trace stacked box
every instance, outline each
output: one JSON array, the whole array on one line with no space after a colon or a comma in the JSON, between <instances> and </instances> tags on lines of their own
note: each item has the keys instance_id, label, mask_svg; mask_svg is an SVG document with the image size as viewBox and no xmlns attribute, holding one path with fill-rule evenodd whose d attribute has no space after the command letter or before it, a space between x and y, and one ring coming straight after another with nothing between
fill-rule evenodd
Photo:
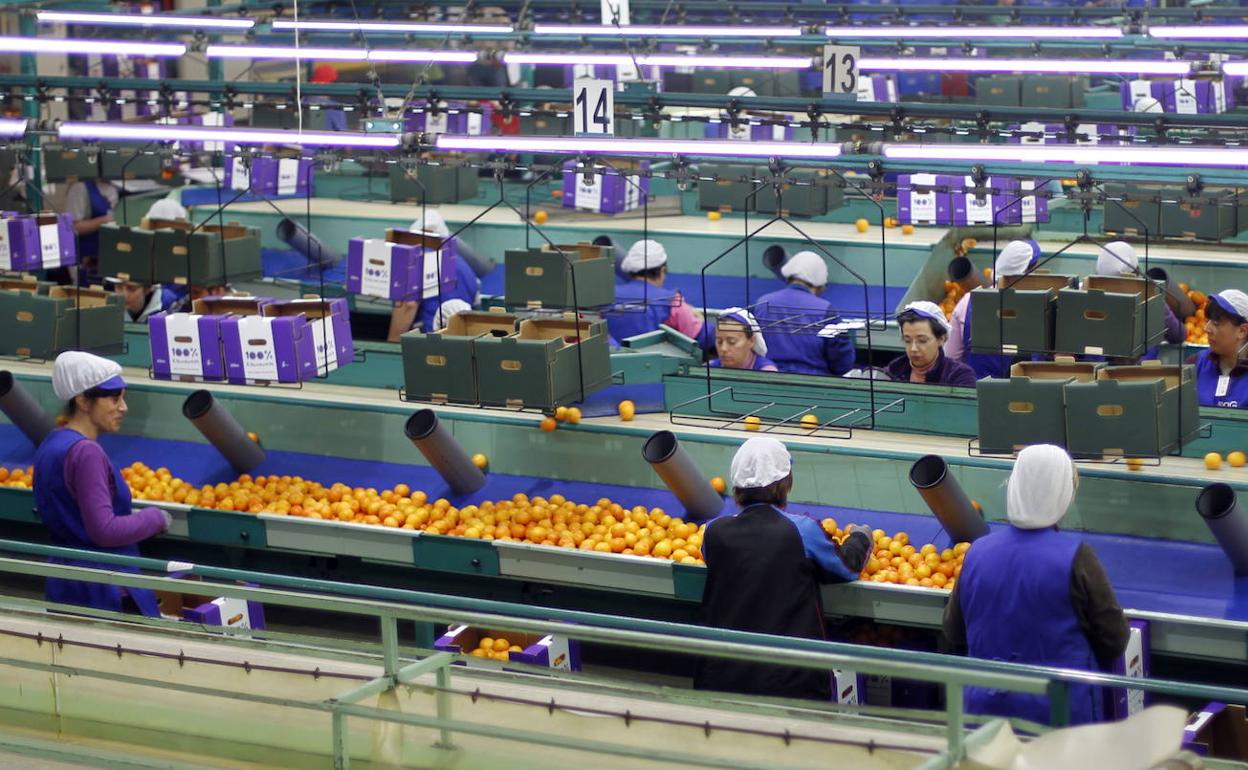
<instances>
[{"instance_id":1,"label":"stacked box","mask_svg":"<svg viewBox=\"0 0 1248 770\"><path fill-rule=\"evenodd\" d=\"M449 626L447 633L434 642L436 650L467 655L478 648L482 639L503 637L524 649L519 652L509 651L509 662L530 664L567 671L581 671L581 659L579 642L560 635L523 634L513 631L493 630L483 630L460 624ZM466 662L471 665L473 660L470 656Z\"/></svg>"},{"instance_id":2,"label":"stacked box","mask_svg":"<svg viewBox=\"0 0 1248 770\"><path fill-rule=\"evenodd\" d=\"M74 232L72 215L68 213L41 213L32 217L36 225L39 242L39 269L45 270L77 264L76 236Z\"/></svg>"},{"instance_id":3,"label":"stacked box","mask_svg":"<svg viewBox=\"0 0 1248 770\"><path fill-rule=\"evenodd\" d=\"M220 326L223 316L210 312L212 308L201 300L194 302L192 313L158 313L149 317L148 322L153 378L164 380L199 381L220 381L225 379L225 368Z\"/></svg>"},{"instance_id":4,"label":"stacked box","mask_svg":"<svg viewBox=\"0 0 1248 770\"><path fill-rule=\"evenodd\" d=\"M731 211L756 211L757 195L752 200L749 196L756 184L748 180L754 177L754 169L750 166L720 165L704 165L701 169L703 175L718 178L715 182L700 181L698 185L699 207L704 210Z\"/></svg>"},{"instance_id":5,"label":"stacked box","mask_svg":"<svg viewBox=\"0 0 1248 770\"><path fill-rule=\"evenodd\" d=\"M1083 106L1087 83L1086 78L1080 76L1058 75L1026 75L1021 80L1019 106L1063 109Z\"/></svg>"},{"instance_id":6,"label":"stacked box","mask_svg":"<svg viewBox=\"0 0 1248 770\"><path fill-rule=\"evenodd\" d=\"M313 187L315 161L311 158L282 158L255 156L248 158L236 155L226 159L224 187L237 191L248 191L253 194L274 197L310 195Z\"/></svg>"},{"instance_id":7,"label":"stacked box","mask_svg":"<svg viewBox=\"0 0 1248 770\"><path fill-rule=\"evenodd\" d=\"M1073 280L1070 276L1032 274L1009 280L1009 288L976 288L971 293L971 347L976 352L1015 354L1021 352L1041 352L1053 350L1055 305L1058 290L1071 284Z\"/></svg>"},{"instance_id":8,"label":"stacked box","mask_svg":"<svg viewBox=\"0 0 1248 770\"><path fill-rule=\"evenodd\" d=\"M1161 204L1161 231L1164 236L1169 237L1209 240L1219 240L1236 235L1248 222L1240 218L1241 208L1241 197L1233 190L1201 191L1198 197L1190 197L1184 192L1177 191L1175 196L1165 196L1169 201L1177 198L1179 202Z\"/></svg>"},{"instance_id":9,"label":"stacked box","mask_svg":"<svg viewBox=\"0 0 1248 770\"><path fill-rule=\"evenodd\" d=\"M155 232L143 228L124 226L109 223L102 226L99 231L99 270L101 275L127 281L149 284L155 283L154 272L154 250Z\"/></svg>"},{"instance_id":10,"label":"stacked box","mask_svg":"<svg viewBox=\"0 0 1248 770\"><path fill-rule=\"evenodd\" d=\"M1062 288L1057 295L1055 349L1063 352L1116 357L1137 357L1161 341L1164 333L1164 300L1162 288L1149 278L1091 276L1085 279L1083 288Z\"/></svg>"},{"instance_id":11,"label":"stacked box","mask_svg":"<svg viewBox=\"0 0 1248 770\"><path fill-rule=\"evenodd\" d=\"M484 135L489 133L492 110L491 105L483 104L470 110L461 101L441 105L436 112L430 111L428 107L422 110L409 110L405 117L405 127L407 131L435 134Z\"/></svg>"},{"instance_id":12,"label":"stacked box","mask_svg":"<svg viewBox=\"0 0 1248 770\"><path fill-rule=\"evenodd\" d=\"M13 216L6 213L0 216L0 271L22 272L42 269L42 254L39 245L39 231L35 219L25 215Z\"/></svg>"},{"instance_id":13,"label":"stacked box","mask_svg":"<svg viewBox=\"0 0 1248 770\"><path fill-rule=\"evenodd\" d=\"M311 335L315 358L314 363L316 374L323 375L351 362L354 356L354 348L347 299L343 297L327 299L312 296L296 300L274 301L266 304L262 309L262 315L269 318L286 318L301 315L306 318Z\"/></svg>"},{"instance_id":14,"label":"stacked box","mask_svg":"<svg viewBox=\"0 0 1248 770\"><path fill-rule=\"evenodd\" d=\"M781 187L780 207L777 206L777 196L774 187L768 185L759 191L756 197L756 209L762 213L809 217L822 215L843 205L844 192L841 187L815 183L827 176L826 172L820 171L812 172L790 171L787 176L812 183L808 185L795 185L787 182Z\"/></svg>"},{"instance_id":15,"label":"stacked box","mask_svg":"<svg viewBox=\"0 0 1248 770\"><path fill-rule=\"evenodd\" d=\"M522 320L515 334L500 338L481 338L475 343L480 404L497 406L549 408L580 401L582 381L585 396L611 383L611 370L605 322L564 319Z\"/></svg>"},{"instance_id":16,"label":"stacked box","mask_svg":"<svg viewBox=\"0 0 1248 770\"><path fill-rule=\"evenodd\" d=\"M1232 90L1223 80L1144 80L1140 79L1121 83L1120 90L1123 108L1128 111L1188 114L1215 114L1224 112L1233 106Z\"/></svg>"},{"instance_id":17,"label":"stacked box","mask_svg":"<svg viewBox=\"0 0 1248 770\"><path fill-rule=\"evenodd\" d=\"M1133 125L1125 127L1114 124L1081 123L1074 126L1073 139L1074 143L1080 145L1123 145L1130 144L1137 130ZM1034 135L1030 136L1014 136L1010 138L1011 143L1029 144L1069 144L1072 140L1072 136L1065 126L1034 121L1018 124L1017 130Z\"/></svg>"},{"instance_id":18,"label":"stacked box","mask_svg":"<svg viewBox=\"0 0 1248 770\"><path fill-rule=\"evenodd\" d=\"M1077 362L1069 358L1060 358L1053 362L1019 362L1012 365L1009 379L984 378L976 382L979 445L980 451L989 454L1011 454L1028 445L1048 443L1064 447L1067 443L1064 390L1068 382L1093 382L1102 364Z\"/></svg>"},{"instance_id":19,"label":"stacked box","mask_svg":"<svg viewBox=\"0 0 1248 770\"><path fill-rule=\"evenodd\" d=\"M352 238L348 245L346 290L351 293L398 301L420 300L448 292L454 287L456 279L455 256L452 241L445 245L442 239L432 235L390 228L383 239Z\"/></svg>"},{"instance_id":20,"label":"stacked box","mask_svg":"<svg viewBox=\"0 0 1248 770\"><path fill-rule=\"evenodd\" d=\"M979 187L971 176L960 177L954 189L950 192L952 215L951 223L958 226L1019 224L1022 220L1022 208L1020 194L1021 184L1017 178L996 176L985 179L982 188L989 192L982 194L976 191Z\"/></svg>"},{"instance_id":21,"label":"stacked box","mask_svg":"<svg viewBox=\"0 0 1248 770\"><path fill-rule=\"evenodd\" d=\"M214 303L218 309L226 309L230 312L219 321L226 378L232 384L294 383L316 378L317 365L312 334L306 317L301 313L290 316L266 317L263 312L268 300L235 298L231 303Z\"/></svg>"},{"instance_id":22,"label":"stacked box","mask_svg":"<svg viewBox=\"0 0 1248 770\"><path fill-rule=\"evenodd\" d=\"M518 317L501 312L459 313L448 319L446 328L430 332L411 331L402 335L400 340L405 378L405 394L408 399L444 403L474 404L479 402L477 367L475 352L477 340L489 337L507 336L515 333Z\"/></svg>"},{"instance_id":23,"label":"stacked box","mask_svg":"<svg viewBox=\"0 0 1248 770\"><path fill-rule=\"evenodd\" d=\"M150 179L160 179L164 170L164 159L159 153L146 150L141 146L118 144L102 145L99 151L100 177L117 183L123 180Z\"/></svg>"},{"instance_id":24,"label":"stacked box","mask_svg":"<svg viewBox=\"0 0 1248 770\"><path fill-rule=\"evenodd\" d=\"M888 102L892 103L898 101L897 85L891 76L881 75L860 75L857 84L857 100L863 102Z\"/></svg>"},{"instance_id":25,"label":"stacked box","mask_svg":"<svg viewBox=\"0 0 1248 770\"><path fill-rule=\"evenodd\" d=\"M1115 198L1119 200L1107 200L1103 207L1103 228L1106 233L1131 235L1135 236L1147 234L1155 238L1161 235L1161 205L1158 199L1162 191L1158 188L1126 184L1106 184L1104 188L1107 198Z\"/></svg>"},{"instance_id":26,"label":"stacked box","mask_svg":"<svg viewBox=\"0 0 1248 770\"><path fill-rule=\"evenodd\" d=\"M980 78L976 82L976 100L977 104L1000 106L1020 106L1023 78L1011 75L1000 75Z\"/></svg>"},{"instance_id":27,"label":"stacked box","mask_svg":"<svg viewBox=\"0 0 1248 770\"><path fill-rule=\"evenodd\" d=\"M471 167L451 165L432 165L422 164L406 170L400 163L390 164L389 172L391 201L424 204L454 203L477 196L479 188L477 170Z\"/></svg>"},{"instance_id":28,"label":"stacked box","mask_svg":"<svg viewBox=\"0 0 1248 770\"><path fill-rule=\"evenodd\" d=\"M70 184L82 180L100 178L98 150L93 147L89 150L78 145L45 144L42 149L42 161L46 180L50 183L59 182Z\"/></svg>"},{"instance_id":29,"label":"stacked box","mask_svg":"<svg viewBox=\"0 0 1248 770\"><path fill-rule=\"evenodd\" d=\"M1096 381L1085 383L1071 383L1066 387L1068 448L1071 454L1083 457L1156 457L1173 452L1195 437L1200 425L1193 366L1162 366L1155 360L1140 366L1107 367L1099 370Z\"/></svg>"},{"instance_id":30,"label":"stacked box","mask_svg":"<svg viewBox=\"0 0 1248 770\"><path fill-rule=\"evenodd\" d=\"M705 128L705 138L734 140L752 142L791 141L793 137L793 127L789 125L772 124L768 125L748 123L745 119L740 122L734 122L726 120L716 123L708 123Z\"/></svg>"},{"instance_id":31,"label":"stacked box","mask_svg":"<svg viewBox=\"0 0 1248 770\"><path fill-rule=\"evenodd\" d=\"M952 223L953 213L953 195L951 191L958 188L962 183L960 177L948 175L922 174L904 174L897 177L898 219L900 223L932 225Z\"/></svg>"},{"instance_id":32,"label":"stacked box","mask_svg":"<svg viewBox=\"0 0 1248 770\"><path fill-rule=\"evenodd\" d=\"M649 171L649 161L612 161L609 167L601 164L594 166L600 173L583 174L576 171L578 164L574 160L563 164L562 203L564 207L601 213L616 213L634 210L645 205L648 199L650 184L650 176L626 176L616 173L601 173L610 168L629 171Z\"/></svg>"},{"instance_id":33,"label":"stacked box","mask_svg":"<svg viewBox=\"0 0 1248 770\"><path fill-rule=\"evenodd\" d=\"M258 228L231 223L224 225L207 225L195 226L183 220L148 220L143 223L155 232L153 243L153 282L205 286L225 285L232 279L261 275L261 240Z\"/></svg>"},{"instance_id":34,"label":"stacked box","mask_svg":"<svg viewBox=\"0 0 1248 770\"><path fill-rule=\"evenodd\" d=\"M63 351L73 349L101 352L114 352L121 347L123 339L123 300L120 294L96 288L50 287L45 295L36 285L27 282L20 287L0 291L0 318L5 319L5 333L0 335L0 354L50 358Z\"/></svg>"},{"instance_id":35,"label":"stacked box","mask_svg":"<svg viewBox=\"0 0 1248 770\"><path fill-rule=\"evenodd\" d=\"M578 307L582 309L612 305L615 301L614 259L609 247L582 242L577 244L557 246L558 251L545 244L541 249L510 249L504 252L505 268L505 303L512 307L570 308Z\"/></svg>"}]
</instances>

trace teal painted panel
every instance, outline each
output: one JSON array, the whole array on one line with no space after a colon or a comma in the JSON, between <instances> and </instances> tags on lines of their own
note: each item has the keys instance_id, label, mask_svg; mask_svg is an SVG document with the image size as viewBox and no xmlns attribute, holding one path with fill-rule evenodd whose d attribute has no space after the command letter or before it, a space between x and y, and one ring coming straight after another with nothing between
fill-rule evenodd
<instances>
[{"instance_id":1,"label":"teal painted panel","mask_svg":"<svg viewBox=\"0 0 1248 770\"><path fill-rule=\"evenodd\" d=\"M673 572L674 594L677 599L701 602L705 588L707 569L701 565L673 564Z\"/></svg>"},{"instance_id":2,"label":"teal painted panel","mask_svg":"<svg viewBox=\"0 0 1248 770\"><path fill-rule=\"evenodd\" d=\"M490 542L458 537L425 534L413 540L413 557L415 565L420 568L476 575L493 576L500 576L498 552Z\"/></svg>"},{"instance_id":3,"label":"teal painted panel","mask_svg":"<svg viewBox=\"0 0 1248 770\"><path fill-rule=\"evenodd\" d=\"M188 535L191 540L225 545L258 548L267 548L267 537L264 521L251 514L211 510L195 508L188 512Z\"/></svg>"},{"instance_id":4,"label":"teal painted panel","mask_svg":"<svg viewBox=\"0 0 1248 770\"><path fill-rule=\"evenodd\" d=\"M39 518L34 510L33 492L25 489L10 487L0 488L0 519L21 522L38 522Z\"/></svg>"}]
</instances>

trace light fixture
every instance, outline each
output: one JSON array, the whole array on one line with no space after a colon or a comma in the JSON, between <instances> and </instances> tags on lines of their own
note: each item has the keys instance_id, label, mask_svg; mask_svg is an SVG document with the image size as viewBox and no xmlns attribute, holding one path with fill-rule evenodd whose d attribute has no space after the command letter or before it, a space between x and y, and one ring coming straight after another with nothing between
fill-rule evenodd
<instances>
[{"instance_id":1,"label":"light fixture","mask_svg":"<svg viewBox=\"0 0 1248 770\"><path fill-rule=\"evenodd\" d=\"M1149 37L1161 39L1196 39L1219 40L1235 40L1248 38L1248 26L1240 25L1227 25L1223 26L1207 25L1162 25L1149 27L1146 31Z\"/></svg>"},{"instance_id":2,"label":"light fixture","mask_svg":"<svg viewBox=\"0 0 1248 770\"><path fill-rule=\"evenodd\" d=\"M919 145L885 144L883 154L887 159L903 160L985 162L983 161L1088 164L1099 163L1118 163L1151 165L1239 167L1248 166L1248 148L1230 147L1109 146L1103 145L1030 145L1008 144L986 145Z\"/></svg>"},{"instance_id":3,"label":"light fixture","mask_svg":"<svg viewBox=\"0 0 1248 770\"><path fill-rule=\"evenodd\" d=\"M253 19L223 18L211 16L183 16L159 14L113 13L101 13L58 11L38 11L37 18L40 23L59 23L118 26L206 29L233 29L245 31L253 27L255 23Z\"/></svg>"},{"instance_id":4,"label":"light fixture","mask_svg":"<svg viewBox=\"0 0 1248 770\"><path fill-rule=\"evenodd\" d=\"M947 26L921 27L886 26L882 27L830 26L823 31L826 36L838 39L939 39L958 40L991 39L1115 39L1123 37L1122 30L1110 27L1052 27L1048 26L1014 27Z\"/></svg>"},{"instance_id":5,"label":"light fixture","mask_svg":"<svg viewBox=\"0 0 1248 770\"><path fill-rule=\"evenodd\" d=\"M683 155L801 158L806 159L829 159L841 156L841 145L794 142L762 142L727 140L692 140L597 137L477 136L440 135L436 142L438 149L452 151L485 152L524 152L566 154L646 155L654 156Z\"/></svg>"},{"instance_id":6,"label":"light fixture","mask_svg":"<svg viewBox=\"0 0 1248 770\"><path fill-rule=\"evenodd\" d=\"M284 59L297 60L368 61L470 63L477 61L477 53L470 51L457 51L402 49L382 49L255 46L209 45L205 50L206 58Z\"/></svg>"},{"instance_id":7,"label":"light fixture","mask_svg":"<svg viewBox=\"0 0 1248 770\"><path fill-rule=\"evenodd\" d=\"M676 54L641 54L634 56L627 54L518 52L504 53L504 61L509 64L588 65L622 66L634 63L638 66L716 68L795 69L803 70L812 68L814 60L810 57L690 55Z\"/></svg>"},{"instance_id":8,"label":"light fixture","mask_svg":"<svg viewBox=\"0 0 1248 770\"><path fill-rule=\"evenodd\" d=\"M1021 59L957 58L937 58L927 59L904 57L881 58L877 57L861 57L859 61L859 69L863 71L944 72L1029 72L1062 74L1163 75L1182 76L1191 73L1191 61L1152 61L1065 59L1061 60Z\"/></svg>"},{"instance_id":9,"label":"light fixture","mask_svg":"<svg viewBox=\"0 0 1248 770\"><path fill-rule=\"evenodd\" d=\"M48 39L28 37L7 37L0 37L0 53L63 54L86 54L123 55L141 57L169 57L180 56L186 52L186 46L179 43L151 43L135 41L118 41L67 39Z\"/></svg>"},{"instance_id":10,"label":"light fixture","mask_svg":"<svg viewBox=\"0 0 1248 770\"><path fill-rule=\"evenodd\" d=\"M0 118L0 137L11 138L18 138L24 136L28 127L28 121L24 118Z\"/></svg>"},{"instance_id":11,"label":"light fixture","mask_svg":"<svg viewBox=\"0 0 1248 770\"><path fill-rule=\"evenodd\" d=\"M718 38L763 37L794 37L803 35L801 27L714 26L592 25L577 25L543 24L539 23L534 25L533 34L542 35L601 36L624 37L695 37Z\"/></svg>"},{"instance_id":12,"label":"light fixture","mask_svg":"<svg viewBox=\"0 0 1248 770\"><path fill-rule=\"evenodd\" d=\"M271 27L276 31L317 31L360 32L381 34L446 33L478 34L487 33L507 34L513 32L514 28L509 25L435 23L400 22L366 22L344 21L302 20L274 20Z\"/></svg>"},{"instance_id":13,"label":"light fixture","mask_svg":"<svg viewBox=\"0 0 1248 770\"><path fill-rule=\"evenodd\" d=\"M1225 62L1221 64L1221 70L1224 75L1233 76L1243 76L1248 75L1248 61L1237 61L1235 62Z\"/></svg>"},{"instance_id":14,"label":"light fixture","mask_svg":"<svg viewBox=\"0 0 1248 770\"><path fill-rule=\"evenodd\" d=\"M297 132L299 131L196 126L81 122L65 122L60 125L58 135L62 139L156 142L194 141L244 144L269 144L326 147L358 147L384 149L394 148L400 146L401 138L394 134L368 134L349 132Z\"/></svg>"}]
</instances>

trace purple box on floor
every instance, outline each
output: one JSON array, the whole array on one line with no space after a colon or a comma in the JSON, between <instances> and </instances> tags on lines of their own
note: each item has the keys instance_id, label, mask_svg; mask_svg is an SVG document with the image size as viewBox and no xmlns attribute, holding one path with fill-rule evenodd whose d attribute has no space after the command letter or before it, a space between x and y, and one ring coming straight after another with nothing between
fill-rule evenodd
<instances>
[{"instance_id":1,"label":"purple box on floor","mask_svg":"<svg viewBox=\"0 0 1248 770\"><path fill-rule=\"evenodd\" d=\"M791 141L793 137L793 128L788 125L759 125L743 122L735 124L725 120L718 123L708 123L705 130L706 138L715 139L723 139L752 142L785 141Z\"/></svg>"},{"instance_id":2,"label":"purple box on floor","mask_svg":"<svg viewBox=\"0 0 1248 770\"><path fill-rule=\"evenodd\" d=\"M562 203L564 207L601 213L616 213L634 210L641 207L648 198L650 183L649 176L623 176L612 173L592 173L586 181L586 174L576 172L577 162L569 161L563 165L563 190ZM609 167L648 171L649 160L638 163L623 161L613 161ZM598 165L597 169L606 170L606 166Z\"/></svg>"},{"instance_id":3,"label":"purple box on floor","mask_svg":"<svg viewBox=\"0 0 1248 770\"><path fill-rule=\"evenodd\" d=\"M927 174L907 174L898 176L897 188L898 218L900 223L931 225L940 224L951 224L953 215L951 190L956 188L961 184L958 176Z\"/></svg>"},{"instance_id":4,"label":"purple box on floor","mask_svg":"<svg viewBox=\"0 0 1248 770\"><path fill-rule=\"evenodd\" d=\"M267 304L262 310L263 315L274 318L302 314L307 320L315 352L315 366L317 373L323 375L351 362L354 355L353 339L349 319L349 310L346 298L323 299L310 297L298 300L278 301Z\"/></svg>"},{"instance_id":5,"label":"purple box on floor","mask_svg":"<svg viewBox=\"0 0 1248 770\"><path fill-rule=\"evenodd\" d=\"M455 282L455 255L452 240L444 246L442 239L432 235L391 228L383 239L352 238L348 245L346 290L352 293L396 301L415 300L437 296L440 286L443 293L449 292Z\"/></svg>"},{"instance_id":6,"label":"purple box on floor","mask_svg":"<svg viewBox=\"0 0 1248 770\"><path fill-rule=\"evenodd\" d=\"M157 601L162 614L179 617L185 621L237 630L262 630L266 627L263 607L261 603L249 600L223 597L215 598L208 595L170 591L156 591ZM169 575L175 578L188 579L188 572L176 571ZM243 583L248 587L256 587L255 583Z\"/></svg>"},{"instance_id":7,"label":"purple box on floor","mask_svg":"<svg viewBox=\"0 0 1248 770\"><path fill-rule=\"evenodd\" d=\"M32 217L36 225L39 247L39 262L38 269L47 269L77 264L76 243L72 216L67 213L56 214L43 213Z\"/></svg>"},{"instance_id":8,"label":"purple box on floor","mask_svg":"<svg viewBox=\"0 0 1248 770\"><path fill-rule=\"evenodd\" d=\"M1144 679L1149 678L1151 671L1151 647L1149 633L1149 622L1145 620L1130 620L1129 625L1129 635L1126 650L1114 663L1111 673L1121 676ZM1105 691L1108 716L1113 719L1123 719L1142 712L1147 704L1147 694L1142 690L1116 688Z\"/></svg>"},{"instance_id":9,"label":"purple box on floor","mask_svg":"<svg viewBox=\"0 0 1248 770\"><path fill-rule=\"evenodd\" d=\"M0 270L9 271L30 271L42 269L38 226L32 216L16 215L6 212L0 220Z\"/></svg>"},{"instance_id":10,"label":"purple box on floor","mask_svg":"<svg viewBox=\"0 0 1248 770\"><path fill-rule=\"evenodd\" d=\"M157 313L148 318L152 363L152 375L155 379L220 381L225 379L225 373L220 328L221 316L190 313Z\"/></svg>"},{"instance_id":11,"label":"purple box on floor","mask_svg":"<svg viewBox=\"0 0 1248 770\"><path fill-rule=\"evenodd\" d=\"M445 634L436 641L434 646L437 650L468 655L477 648L483 638L504 638L522 650L508 652L508 662L522 663L569 671L581 671L581 658L579 641L558 635L527 634L509 631L487 631L464 625L452 625Z\"/></svg>"}]
</instances>

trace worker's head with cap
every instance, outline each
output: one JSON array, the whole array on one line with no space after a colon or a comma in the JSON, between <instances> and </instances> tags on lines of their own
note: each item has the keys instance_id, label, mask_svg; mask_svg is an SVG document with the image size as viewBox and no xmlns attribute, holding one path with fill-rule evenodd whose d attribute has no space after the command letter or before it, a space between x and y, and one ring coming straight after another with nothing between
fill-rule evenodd
<instances>
[{"instance_id":1,"label":"worker's head with cap","mask_svg":"<svg viewBox=\"0 0 1248 770\"><path fill-rule=\"evenodd\" d=\"M668 256L664 247L658 241L647 239L634 242L621 261L619 266L620 272L635 280L645 280L657 286L662 286L666 277Z\"/></svg>"},{"instance_id":2,"label":"worker's head with cap","mask_svg":"<svg viewBox=\"0 0 1248 770\"><path fill-rule=\"evenodd\" d=\"M758 322L750 312L742 308L733 307L724 310L719 316L716 323L716 348L722 367L734 369L749 369L753 367L755 357L765 357L767 353L767 346Z\"/></svg>"},{"instance_id":3,"label":"worker's head with cap","mask_svg":"<svg viewBox=\"0 0 1248 770\"><path fill-rule=\"evenodd\" d=\"M444 301L439 307L435 314L434 325L434 330L444 329L451 318L461 313L472 311L472 306L464 300L459 298L452 298Z\"/></svg>"},{"instance_id":4,"label":"worker's head with cap","mask_svg":"<svg viewBox=\"0 0 1248 770\"><path fill-rule=\"evenodd\" d=\"M925 301L918 301L907 304L896 318L908 360L914 369L925 370L934 365L938 361L942 347L948 336L950 325L942 309L935 302Z\"/></svg>"},{"instance_id":5,"label":"worker's head with cap","mask_svg":"<svg viewBox=\"0 0 1248 770\"><path fill-rule=\"evenodd\" d=\"M1104 244L1099 249L1095 272L1099 276L1112 276L1135 275L1138 270L1138 260L1135 250L1129 243L1122 241L1115 241Z\"/></svg>"},{"instance_id":6,"label":"worker's head with cap","mask_svg":"<svg viewBox=\"0 0 1248 770\"><path fill-rule=\"evenodd\" d=\"M1248 294L1234 289L1228 289L1209 296L1205 309L1206 320L1205 329L1208 336L1210 352L1221 360L1234 361L1245 358L1248 346Z\"/></svg>"},{"instance_id":7,"label":"worker's head with cap","mask_svg":"<svg viewBox=\"0 0 1248 770\"><path fill-rule=\"evenodd\" d=\"M147 213L146 218L150 220L188 220L188 214L187 209L179 202L170 198L162 198L154 201Z\"/></svg>"},{"instance_id":8,"label":"worker's head with cap","mask_svg":"<svg viewBox=\"0 0 1248 770\"><path fill-rule=\"evenodd\" d=\"M424 211L423 216L418 216L412 223L409 229L413 232L424 232L444 239L450 236L449 228L441 214L437 210L429 209Z\"/></svg>"},{"instance_id":9,"label":"worker's head with cap","mask_svg":"<svg viewBox=\"0 0 1248 770\"><path fill-rule=\"evenodd\" d=\"M1026 274L1038 261L1041 253L1038 244L1032 240L1015 240L1009 242L1000 252L994 264L994 273L999 285L1006 279Z\"/></svg>"},{"instance_id":10,"label":"worker's head with cap","mask_svg":"<svg viewBox=\"0 0 1248 770\"><path fill-rule=\"evenodd\" d=\"M66 403L64 416L71 427L93 439L101 433L110 433L119 430L127 409L123 395L127 385L122 376L122 367L114 361L81 351L68 351L59 355L54 363L52 378L53 389L58 399Z\"/></svg>"},{"instance_id":11,"label":"worker's head with cap","mask_svg":"<svg viewBox=\"0 0 1248 770\"><path fill-rule=\"evenodd\" d=\"M780 441L769 437L749 438L737 451L731 463L730 474L734 499L741 508L757 504L766 504L784 508L792 485L792 460L788 451Z\"/></svg>"},{"instance_id":12,"label":"worker's head with cap","mask_svg":"<svg viewBox=\"0 0 1248 770\"><path fill-rule=\"evenodd\" d=\"M828 272L826 263L822 256L812 251L803 251L795 254L783 263L780 270L782 276L791 284L805 285L817 294L821 293L828 281Z\"/></svg>"},{"instance_id":13,"label":"worker's head with cap","mask_svg":"<svg viewBox=\"0 0 1248 770\"><path fill-rule=\"evenodd\" d=\"M1078 476L1073 462L1065 450L1053 445L1041 444L1026 447L1020 452L1008 481L1007 498L1008 520L1015 528L1033 530L1056 526L1064 516L1073 501L1078 484Z\"/></svg>"},{"instance_id":14,"label":"worker's head with cap","mask_svg":"<svg viewBox=\"0 0 1248 770\"><path fill-rule=\"evenodd\" d=\"M335 66L331 64L323 63L314 67L312 77L310 82L320 84L331 84L337 82L339 74Z\"/></svg>"}]
</instances>

